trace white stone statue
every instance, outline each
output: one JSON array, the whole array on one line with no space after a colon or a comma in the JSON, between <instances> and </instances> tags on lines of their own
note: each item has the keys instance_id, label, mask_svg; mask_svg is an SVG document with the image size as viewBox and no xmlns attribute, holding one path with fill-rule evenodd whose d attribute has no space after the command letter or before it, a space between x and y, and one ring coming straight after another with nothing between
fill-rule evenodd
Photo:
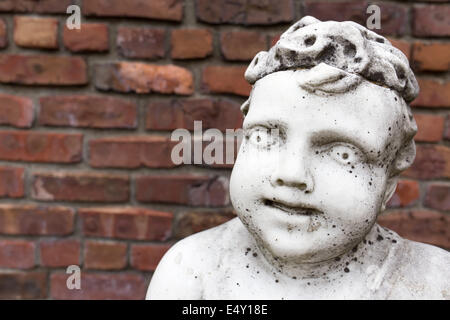
<instances>
[{"instance_id":1,"label":"white stone statue","mask_svg":"<svg viewBox=\"0 0 450 320\"><path fill-rule=\"evenodd\" d=\"M193 235L175 244L161 261L151 280L147 295L147 299L450 299L450 253L440 248L404 239L393 232L376 224L376 219L394 192L399 174L411 165L415 156L414 136L417 128L408 103L416 97L419 89L406 57L383 37L353 22L322 22L308 15L287 30L268 52L260 52L251 63L245 75L253 87L249 100L241 107L245 117L243 125L245 135L230 179L230 196L238 217L222 225Z\"/></svg>"}]
</instances>

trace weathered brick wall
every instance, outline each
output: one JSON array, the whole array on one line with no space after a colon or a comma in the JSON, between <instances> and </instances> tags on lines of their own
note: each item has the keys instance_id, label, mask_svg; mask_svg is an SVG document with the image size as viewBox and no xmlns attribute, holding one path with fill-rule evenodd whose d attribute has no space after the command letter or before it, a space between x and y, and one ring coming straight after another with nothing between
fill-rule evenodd
<instances>
[{"instance_id":1,"label":"weathered brick wall","mask_svg":"<svg viewBox=\"0 0 450 320\"><path fill-rule=\"evenodd\" d=\"M308 14L324 19L366 21L367 1L247 0L0 0L0 235L0 298L143 298L152 273L163 253L178 239L233 217L228 196L229 166L174 166L170 160L170 131L177 128L193 129L193 120L203 120L203 128L238 128L242 121L239 108L251 88L242 77L249 60L259 51L266 49L293 22ZM412 105L419 128L417 138L417 158L412 168L405 173L382 221L406 237L450 249L450 108L450 6L447 0L423 1L375 1L382 9L382 32L409 57L420 82L421 95ZM65 29L66 8L73 3L82 6L83 22L81 32ZM82 266L82 290L67 291L65 268L73 264Z\"/></svg>"}]
</instances>

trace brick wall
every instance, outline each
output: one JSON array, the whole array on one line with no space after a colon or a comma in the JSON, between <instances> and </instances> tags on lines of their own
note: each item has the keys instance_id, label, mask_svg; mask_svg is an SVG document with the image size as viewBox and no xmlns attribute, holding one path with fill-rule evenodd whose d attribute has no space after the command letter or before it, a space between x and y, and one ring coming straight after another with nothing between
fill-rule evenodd
<instances>
[{"instance_id":1,"label":"brick wall","mask_svg":"<svg viewBox=\"0 0 450 320\"><path fill-rule=\"evenodd\" d=\"M228 0L1 0L0 8L0 298L78 299L105 298L143 299L152 273L161 256L176 240L234 217L228 196L229 166L174 166L170 160L170 131L177 128L193 129L193 120L203 120L203 126L223 129L240 127L242 120L239 109L251 87L243 80L243 73L249 61L258 51L267 49L290 24L307 14L323 19L366 21L366 1ZM412 105L419 129L417 137L417 158L412 168L404 174L387 213L381 216L382 223L408 238L450 248L450 76L450 7L447 0L423 1L375 1L382 9L382 31L410 58L421 87L421 95ZM71 3L81 5L83 14L81 32L65 29L66 9ZM66 267L73 264L82 266L82 290L69 291L66 287Z\"/></svg>"}]
</instances>

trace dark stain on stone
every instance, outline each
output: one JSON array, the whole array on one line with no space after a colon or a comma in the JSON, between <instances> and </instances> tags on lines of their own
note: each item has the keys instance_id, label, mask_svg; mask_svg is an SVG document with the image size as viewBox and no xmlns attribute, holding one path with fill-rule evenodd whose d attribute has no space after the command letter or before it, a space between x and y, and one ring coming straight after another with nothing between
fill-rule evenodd
<instances>
[{"instance_id":1,"label":"dark stain on stone","mask_svg":"<svg viewBox=\"0 0 450 320\"><path fill-rule=\"evenodd\" d=\"M308 47L314 45L315 41L316 43L316 38L315 36L312 36L308 37L308 38L304 40L304 44Z\"/></svg>"},{"instance_id":2,"label":"dark stain on stone","mask_svg":"<svg viewBox=\"0 0 450 320\"><path fill-rule=\"evenodd\" d=\"M405 72L400 66L396 65L394 65L394 67L396 74L399 80L400 79L404 79L405 77Z\"/></svg>"},{"instance_id":3,"label":"dark stain on stone","mask_svg":"<svg viewBox=\"0 0 450 320\"><path fill-rule=\"evenodd\" d=\"M356 47L353 43L349 42L344 46L344 53L346 56L353 57L356 55Z\"/></svg>"},{"instance_id":4,"label":"dark stain on stone","mask_svg":"<svg viewBox=\"0 0 450 320\"><path fill-rule=\"evenodd\" d=\"M369 79L370 79L376 82L383 83L385 82L385 78L383 73L381 72L374 72L370 74L369 75Z\"/></svg>"},{"instance_id":5,"label":"dark stain on stone","mask_svg":"<svg viewBox=\"0 0 450 320\"><path fill-rule=\"evenodd\" d=\"M335 57L336 48L333 45L329 44L331 45L327 45L319 54L316 59L320 62L326 62L333 61Z\"/></svg>"},{"instance_id":6,"label":"dark stain on stone","mask_svg":"<svg viewBox=\"0 0 450 320\"><path fill-rule=\"evenodd\" d=\"M291 61L295 61L297 56L297 52L294 50L290 50L289 53L289 60Z\"/></svg>"}]
</instances>

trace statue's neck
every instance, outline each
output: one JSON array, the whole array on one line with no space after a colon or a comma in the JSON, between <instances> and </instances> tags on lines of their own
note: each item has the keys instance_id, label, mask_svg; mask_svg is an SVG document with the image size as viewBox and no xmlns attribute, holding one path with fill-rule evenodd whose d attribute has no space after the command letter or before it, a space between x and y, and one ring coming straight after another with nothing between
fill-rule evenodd
<instances>
[{"instance_id":1,"label":"statue's neck","mask_svg":"<svg viewBox=\"0 0 450 320\"><path fill-rule=\"evenodd\" d=\"M364 272L369 265L378 265L384 261L389 251L390 246L388 241L379 242L379 238L380 232L385 232L376 223L366 236L358 243L352 244L340 253L337 253L330 259L318 262L310 262L300 263L296 261L283 260L274 256L264 248L259 247L265 258L268 268L277 270L276 272L292 279L312 281L317 280L324 280L331 281L341 279L343 275L351 273L353 277Z\"/></svg>"}]
</instances>

